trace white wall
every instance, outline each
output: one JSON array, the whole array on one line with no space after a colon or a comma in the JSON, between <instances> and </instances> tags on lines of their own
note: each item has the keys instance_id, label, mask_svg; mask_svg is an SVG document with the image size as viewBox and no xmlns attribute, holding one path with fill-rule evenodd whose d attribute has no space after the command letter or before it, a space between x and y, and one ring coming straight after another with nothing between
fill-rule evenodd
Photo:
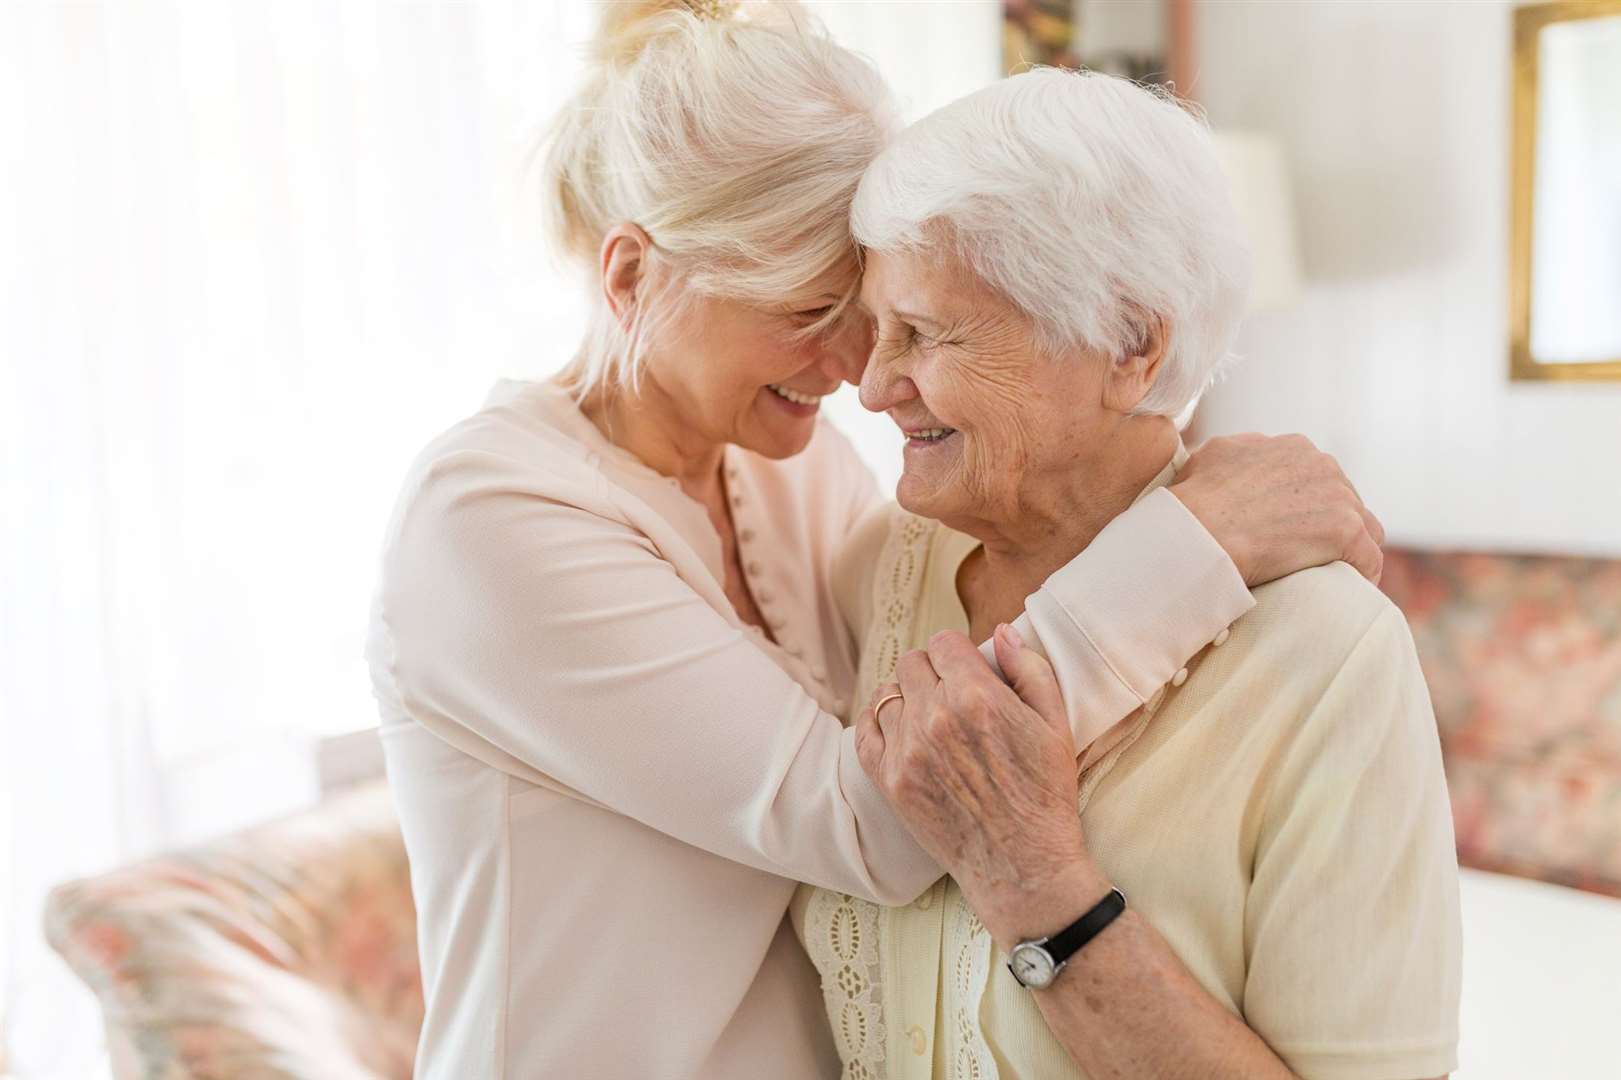
<instances>
[{"instance_id":1,"label":"white wall","mask_svg":"<svg viewBox=\"0 0 1621 1080\"><path fill-rule=\"evenodd\" d=\"M923 3L912 0L868 0L859 4L844 0L808 0L808 5L842 44L867 56L883 74L899 101L903 118L909 122L1000 78L1001 5L994 0L957 0ZM902 471L902 441L896 426L885 415L866 412L859 403L854 387L844 387L824 404L825 413L848 436L885 491L892 493Z\"/></svg>"},{"instance_id":2,"label":"white wall","mask_svg":"<svg viewBox=\"0 0 1621 1080\"><path fill-rule=\"evenodd\" d=\"M1200 96L1217 128L1260 128L1282 136L1291 155L1308 287L1298 306L1253 318L1238 342L1246 362L1209 395L1200 415L1201 432L1301 430L1337 455L1398 543L1621 554L1621 383L1511 384L1507 377L1507 264L1511 6L1489 2L1285 4L1229 0L1199 6Z\"/></svg>"}]
</instances>

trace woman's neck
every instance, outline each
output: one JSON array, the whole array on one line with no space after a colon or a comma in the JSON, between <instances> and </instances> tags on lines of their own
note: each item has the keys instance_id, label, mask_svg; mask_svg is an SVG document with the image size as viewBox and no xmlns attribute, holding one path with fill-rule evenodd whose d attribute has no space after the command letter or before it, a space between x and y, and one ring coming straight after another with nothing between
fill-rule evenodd
<instances>
[{"instance_id":1,"label":"woman's neck","mask_svg":"<svg viewBox=\"0 0 1621 1080\"><path fill-rule=\"evenodd\" d=\"M739 618L771 636L773 632L750 591L744 574L722 468L725 443L704 439L683 422L672 401L647 379L637 394L626 391L589 395L580 404L580 409L610 442L636 456L643 464L678 483L684 492L703 507L719 541L724 574L723 588Z\"/></svg>"},{"instance_id":2,"label":"woman's neck","mask_svg":"<svg viewBox=\"0 0 1621 1080\"><path fill-rule=\"evenodd\" d=\"M976 522L967 530L983 543L959 568L957 585L976 641L984 639L1001 622L1011 622L1024 608L1026 598L1038 590L1047 578L1082 552L1113 518L1124 512L1173 457L1178 440L1174 424L1162 417L1139 417L1130 419L1108 443L1103 453L1020 493L1020 512L1001 522Z\"/></svg>"},{"instance_id":3,"label":"woman's neck","mask_svg":"<svg viewBox=\"0 0 1621 1080\"><path fill-rule=\"evenodd\" d=\"M673 401L653 380L645 378L638 389L597 390L587 394L578 407L608 441L628 452L659 474L675 479L690 494L704 502L720 485L720 468L726 444L705 438L682 419Z\"/></svg>"}]
</instances>

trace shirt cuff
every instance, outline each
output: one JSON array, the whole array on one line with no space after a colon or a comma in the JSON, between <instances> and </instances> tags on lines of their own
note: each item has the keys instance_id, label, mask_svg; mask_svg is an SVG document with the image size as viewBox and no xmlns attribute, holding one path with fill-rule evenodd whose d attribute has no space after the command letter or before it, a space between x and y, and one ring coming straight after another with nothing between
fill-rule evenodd
<instances>
[{"instance_id":1,"label":"shirt cuff","mask_svg":"<svg viewBox=\"0 0 1621 1080\"><path fill-rule=\"evenodd\" d=\"M1014 623L1015 629L1053 664L1064 699L1078 753L1144 703L1195 655L1255 603L1230 557L1175 495L1161 487L1112 520L1083 552L1051 576L1026 602L1026 611ZM981 647L995 667L992 642Z\"/></svg>"}]
</instances>

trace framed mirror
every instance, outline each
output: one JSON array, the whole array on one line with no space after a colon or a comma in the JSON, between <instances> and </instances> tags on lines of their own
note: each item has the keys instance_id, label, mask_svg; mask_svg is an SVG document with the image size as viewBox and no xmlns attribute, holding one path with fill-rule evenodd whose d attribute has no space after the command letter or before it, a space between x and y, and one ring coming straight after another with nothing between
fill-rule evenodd
<instances>
[{"instance_id":1,"label":"framed mirror","mask_svg":"<svg viewBox=\"0 0 1621 1080\"><path fill-rule=\"evenodd\" d=\"M1514 83L1510 292L1510 374L1513 379L1621 379L1621 0L1572 0L1517 8L1514 14Z\"/></svg>"}]
</instances>

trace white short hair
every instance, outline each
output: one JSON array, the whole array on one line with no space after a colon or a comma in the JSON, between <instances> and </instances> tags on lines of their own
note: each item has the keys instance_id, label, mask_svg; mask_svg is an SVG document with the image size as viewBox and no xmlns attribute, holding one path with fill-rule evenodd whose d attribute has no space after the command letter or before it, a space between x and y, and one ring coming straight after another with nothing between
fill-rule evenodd
<instances>
[{"instance_id":1,"label":"white short hair","mask_svg":"<svg viewBox=\"0 0 1621 1080\"><path fill-rule=\"evenodd\" d=\"M837 320L858 289L859 253L849 231L849 207L862 174L898 126L889 90L870 62L836 44L798 4L784 2L744 7L666 0L619 0L605 5L586 81L560 111L544 146L543 202L553 242L581 264L591 285L599 282L598 254L607 231L621 223L638 224L654 241L650 261L665 264L676 287L665 295L641 294L628 331L606 308L598 292L585 346L563 374L577 395L599 386L635 383L645 342L690 292L763 303L794 303L836 270L849 270L846 294L806 334L821 332Z\"/></svg>"},{"instance_id":2,"label":"white short hair","mask_svg":"<svg viewBox=\"0 0 1621 1080\"><path fill-rule=\"evenodd\" d=\"M1155 384L1135 411L1175 417L1199 398L1225 360L1244 309L1250 271L1249 246L1203 122L1167 95L1115 77L1045 68L1010 77L939 109L901 133L871 165L853 201L852 228L858 242L875 251L921 249L947 241L974 271L1031 317L1042 345L1057 352L1088 347L1112 356L1133 355L1155 315L1171 325L1168 348Z\"/></svg>"}]
</instances>

